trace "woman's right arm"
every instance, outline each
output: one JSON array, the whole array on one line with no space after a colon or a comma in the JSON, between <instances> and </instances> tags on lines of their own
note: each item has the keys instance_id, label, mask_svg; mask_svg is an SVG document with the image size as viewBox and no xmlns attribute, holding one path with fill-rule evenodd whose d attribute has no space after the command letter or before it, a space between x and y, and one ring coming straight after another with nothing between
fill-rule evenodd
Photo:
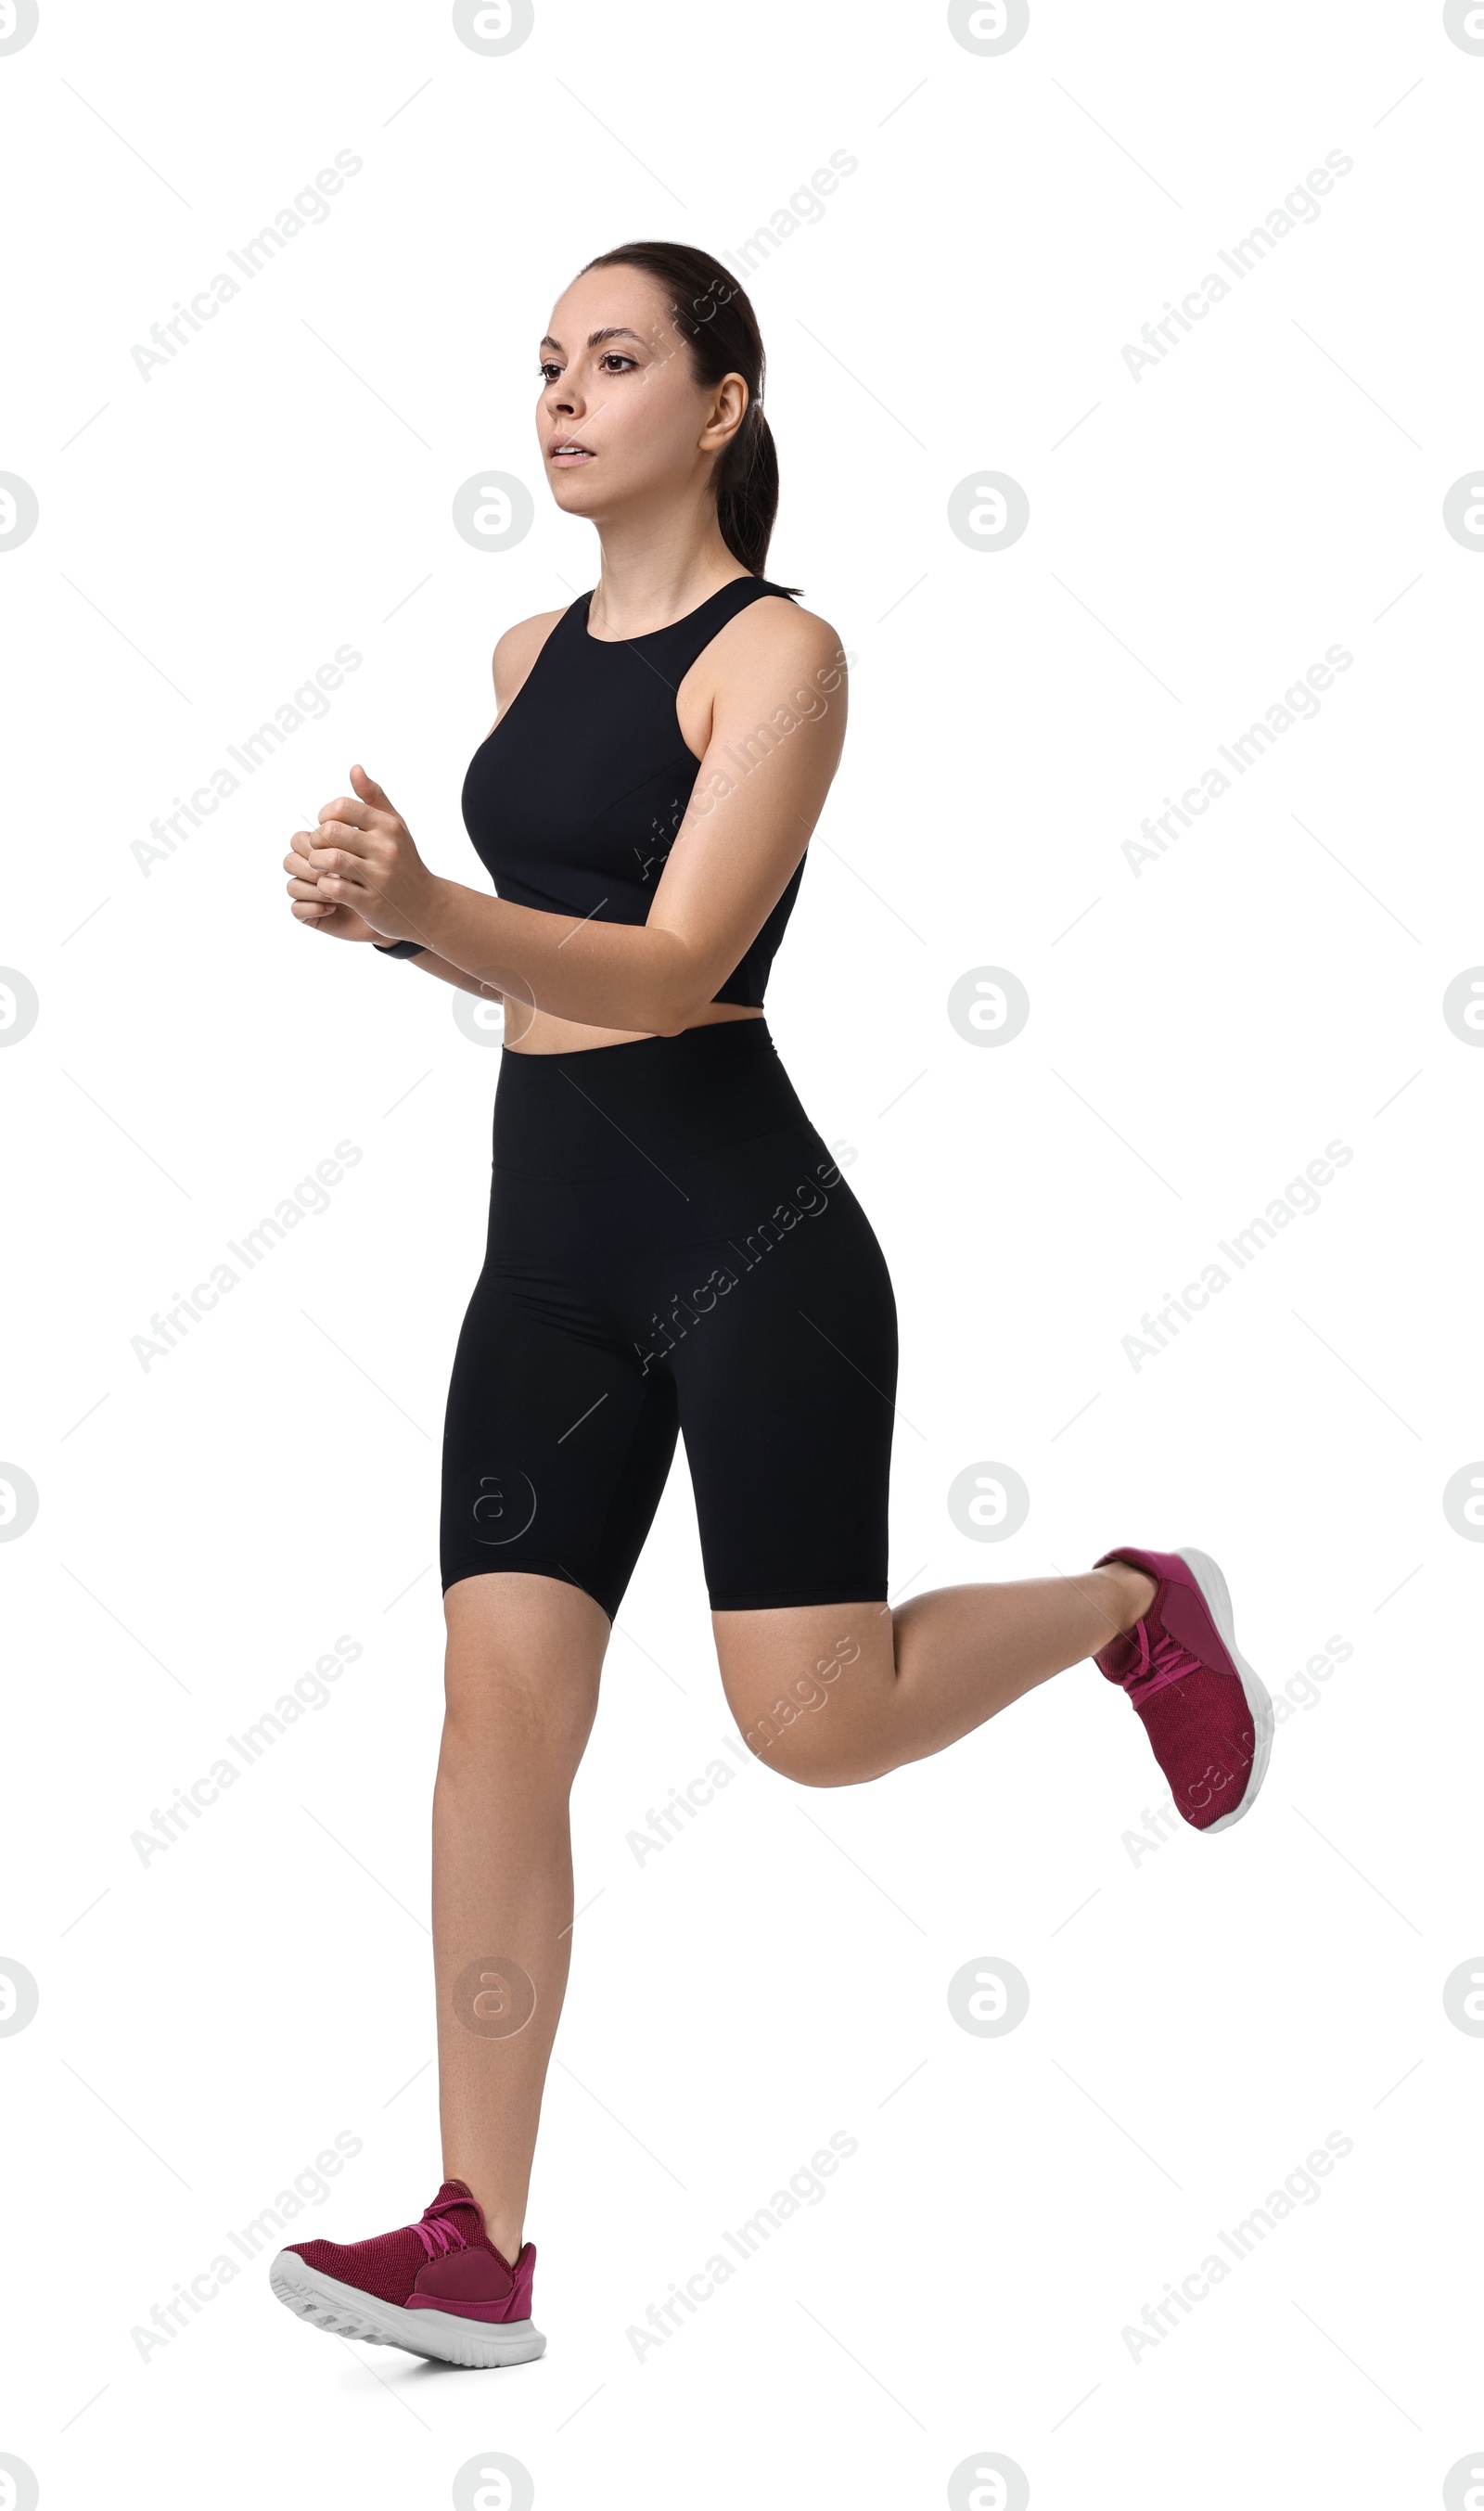
<instances>
[{"instance_id":1,"label":"woman's right arm","mask_svg":"<svg viewBox=\"0 0 1484 2511\"><path fill-rule=\"evenodd\" d=\"M558 609L528 617L506 632L498 641L491 661L498 723L528 676L542 648L563 613ZM428 949L416 953L414 965L454 987L495 1001L502 999L495 987ZM351 908L340 907L323 909L318 917L305 919L335 937L379 943L380 937ZM304 861L313 846L321 842L320 831L300 831L290 840L291 851L283 868L303 876Z\"/></svg>"}]
</instances>

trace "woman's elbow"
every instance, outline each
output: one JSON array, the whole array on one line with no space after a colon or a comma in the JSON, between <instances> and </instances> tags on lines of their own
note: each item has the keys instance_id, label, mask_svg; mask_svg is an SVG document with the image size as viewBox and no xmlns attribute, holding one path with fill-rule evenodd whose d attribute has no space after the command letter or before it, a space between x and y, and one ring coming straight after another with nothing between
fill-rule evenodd
<instances>
[{"instance_id":1,"label":"woman's elbow","mask_svg":"<svg viewBox=\"0 0 1484 2511\"><path fill-rule=\"evenodd\" d=\"M663 1008L663 1017L656 1016L651 1024L652 1033L665 1036L675 1036L698 1024L706 1005L697 1002L678 1007L670 1003Z\"/></svg>"},{"instance_id":2,"label":"woman's elbow","mask_svg":"<svg viewBox=\"0 0 1484 2511\"><path fill-rule=\"evenodd\" d=\"M673 1036L700 1022L712 997L713 984L706 971L677 957L674 963L655 972L653 982L645 987L646 1025L656 1034Z\"/></svg>"}]
</instances>

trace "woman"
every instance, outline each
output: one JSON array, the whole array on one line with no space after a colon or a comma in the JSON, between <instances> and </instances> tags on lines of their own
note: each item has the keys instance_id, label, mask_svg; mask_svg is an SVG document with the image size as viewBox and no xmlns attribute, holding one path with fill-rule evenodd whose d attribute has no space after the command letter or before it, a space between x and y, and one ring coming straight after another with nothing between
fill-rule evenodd
<instances>
[{"instance_id":1,"label":"woman","mask_svg":"<svg viewBox=\"0 0 1484 2511\"><path fill-rule=\"evenodd\" d=\"M939 1750L1088 1653L1134 1703L1185 1819L1214 1832L1247 1811L1265 1773L1274 1720L1266 1690L1237 1652L1225 1581L1206 1557L1117 1548L1082 1576L949 1588L887 1605L887 1499L897 1337L891 1283L874 1235L780 1068L762 1012L765 982L843 746L845 660L834 631L763 573L779 491L758 328L746 295L702 251L636 243L590 261L559 300L542 347L538 437L554 501L596 526L602 559L594 591L507 631L492 658L498 719L468 770L463 813L497 897L433 875L385 792L361 769L285 859L293 915L312 930L403 955L445 984L505 1001L487 1256L461 1333L446 1411L441 1539L448 1701L435 1800L434 1907L444 2182L420 2222L365 2242L294 2244L273 2262L274 2290L318 2325L469 2366L539 2355L523 2220L542 2089L565 1985L573 1903L567 1799L594 1714L607 1637L684 1431L725 1694L754 1753L806 1786L857 1784Z\"/></svg>"}]
</instances>

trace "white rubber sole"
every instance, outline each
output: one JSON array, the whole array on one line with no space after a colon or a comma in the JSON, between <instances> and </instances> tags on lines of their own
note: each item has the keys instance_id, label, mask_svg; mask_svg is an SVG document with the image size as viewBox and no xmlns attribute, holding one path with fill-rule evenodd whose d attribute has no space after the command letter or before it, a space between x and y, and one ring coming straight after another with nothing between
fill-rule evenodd
<instances>
[{"instance_id":1,"label":"white rubber sole","mask_svg":"<svg viewBox=\"0 0 1484 2511\"><path fill-rule=\"evenodd\" d=\"M410 2310L380 2300L323 2273L286 2249L271 2261L270 2284L275 2296L298 2316L327 2333L370 2342L398 2346L417 2355L464 2368L494 2368L533 2360L545 2353L546 2337L530 2320L514 2323L486 2323L431 2309Z\"/></svg>"},{"instance_id":2,"label":"white rubber sole","mask_svg":"<svg viewBox=\"0 0 1484 2511\"><path fill-rule=\"evenodd\" d=\"M1239 1804L1203 1830L1207 1836L1231 1827L1248 1812L1267 1775L1275 1724L1273 1703L1264 1683L1237 1646L1231 1598L1225 1577L1215 1560L1198 1549L1185 1545L1175 1553L1189 1567L1239 1676L1254 1728L1254 1754L1246 1788Z\"/></svg>"}]
</instances>

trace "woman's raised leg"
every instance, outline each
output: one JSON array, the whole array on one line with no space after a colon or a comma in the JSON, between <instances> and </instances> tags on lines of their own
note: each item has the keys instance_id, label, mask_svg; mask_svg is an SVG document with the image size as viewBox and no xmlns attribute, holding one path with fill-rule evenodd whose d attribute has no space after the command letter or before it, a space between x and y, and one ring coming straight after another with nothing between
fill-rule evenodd
<instances>
[{"instance_id":1,"label":"woman's raised leg","mask_svg":"<svg viewBox=\"0 0 1484 2511\"><path fill-rule=\"evenodd\" d=\"M1055 1674L1083 1660L1137 1622L1156 1586L1151 1578L1121 1565L1065 1577L933 1589L896 1608L877 1603L712 1614L726 1695L744 1736L761 1759L808 1785L834 1786L869 1779L943 1749Z\"/></svg>"},{"instance_id":2,"label":"woman's raised leg","mask_svg":"<svg viewBox=\"0 0 1484 2511\"><path fill-rule=\"evenodd\" d=\"M1137 1709L1183 1818L1199 1831L1224 1828L1249 1807L1265 1773L1273 1727L1273 1709L1261 1680L1237 1653L1225 1579L1206 1555L1137 1552L1073 1576L936 1589L894 1608L876 1603L713 1613L713 1625L728 1701L750 1747L768 1765L804 1784L828 1787L863 1782L940 1750L1052 1676L1091 1655Z\"/></svg>"}]
</instances>

